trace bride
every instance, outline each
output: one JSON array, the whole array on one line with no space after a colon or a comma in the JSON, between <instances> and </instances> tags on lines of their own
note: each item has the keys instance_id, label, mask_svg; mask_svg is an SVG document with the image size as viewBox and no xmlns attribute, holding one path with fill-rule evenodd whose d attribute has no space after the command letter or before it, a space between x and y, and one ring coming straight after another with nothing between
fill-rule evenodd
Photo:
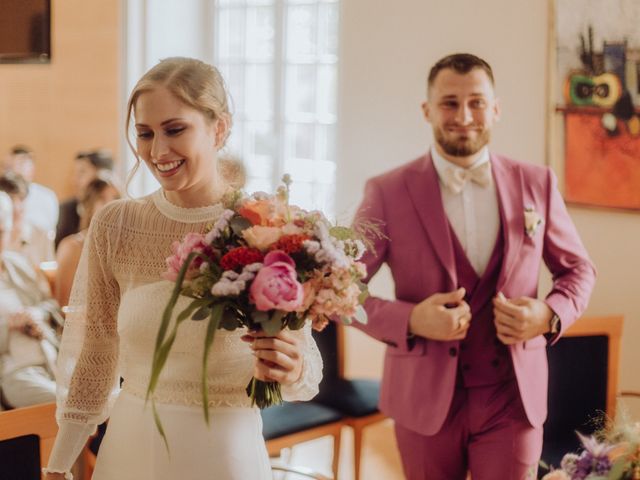
<instances>
[{"instance_id":1,"label":"bride","mask_svg":"<svg viewBox=\"0 0 640 480\"><path fill-rule=\"evenodd\" d=\"M321 359L308 327L296 332L284 331L272 338L240 331L217 331L208 367L210 427L204 422L201 400L201 368L206 322L185 322L179 332L155 392L156 405L168 440L168 451L155 425L151 408L144 404L157 330L173 284L160 278L172 243L192 231L204 232L223 210L219 200L227 187L217 171L217 157L229 134L232 122L223 80L216 68L192 58L168 58L149 70L134 87L128 103L127 133L133 116L136 138L134 152L160 183L161 190L137 200L121 200L110 203L93 218L73 287L58 363L58 422L60 427L45 475L46 480L71 479L70 468L97 425L110 418L108 430L100 448L93 480L235 479L268 480L271 476L259 410L252 408L244 390L252 375L261 380L280 381L285 400L307 400L316 394L322 371Z\"/></svg>"}]
</instances>

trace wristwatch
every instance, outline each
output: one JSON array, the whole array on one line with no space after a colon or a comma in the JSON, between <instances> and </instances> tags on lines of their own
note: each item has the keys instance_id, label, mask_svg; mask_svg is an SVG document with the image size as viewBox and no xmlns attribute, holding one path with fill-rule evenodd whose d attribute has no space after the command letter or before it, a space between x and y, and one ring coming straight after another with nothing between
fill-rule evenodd
<instances>
[{"instance_id":1,"label":"wristwatch","mask_svg":"<svg viewBox=\"0 0 640 480\"><path fill-rule=\"evenodd\" d=\"M551 335L555 335L559 333L561 324L560 323L560 318L555 312L549 322L549 328L550 328L549 332Z\"/></svg>"}]
</instances>

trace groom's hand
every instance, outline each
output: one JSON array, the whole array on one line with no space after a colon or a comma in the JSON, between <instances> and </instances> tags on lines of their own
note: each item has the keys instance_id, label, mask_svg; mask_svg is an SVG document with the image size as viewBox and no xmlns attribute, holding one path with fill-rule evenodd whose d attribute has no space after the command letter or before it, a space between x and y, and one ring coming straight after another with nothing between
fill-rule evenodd
<instances>
[{"instance_id":1,"label":"groom's hand","mask_svg":"<svg viewBox=\"0 0 640 480\"><path fill-rule=\"evenodd\" d=\"M415 335L434 340L446 341L463 339L466 335L471 321L471 313L469 305L464 301L465 289L461 288L451 292L434 294L415 306L411 313L409 326L410 332Z\"/></svg>"},{"instance_id":2,"label":"groom's hand","mask_svg":"<svg viewBox=\"0 0 640 480\"><path fill-rule=\"evenodd\" d=\"M502 343L509 345L528 340L535 337L549 332L550 326L550 321L553 315L553 311L544 301L528 297L520 297L512 299L507 299L501 292L493 298L494 310L494 321L497 332L497 336Z\"/></svg>"}]
</instances>

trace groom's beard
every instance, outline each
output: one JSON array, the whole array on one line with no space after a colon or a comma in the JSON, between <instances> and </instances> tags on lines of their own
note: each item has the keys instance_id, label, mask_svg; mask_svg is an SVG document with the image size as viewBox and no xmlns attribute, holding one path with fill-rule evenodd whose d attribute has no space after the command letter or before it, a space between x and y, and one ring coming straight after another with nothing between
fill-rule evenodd
<instances>
[{"instance_id":1,"label":"groom's beard","mask_svg":"<svg viewBox=\"0 0 640 480\"><path fill-rule=\"evenodd\" d=\"M445 153L455 157L467 157L477 153L489 143L491 135L490 129L482 129L474 139L468 137L464 138L454 138L448 139L446 134L442 128L438 128L434 130L434 136L436 141L442 148Z\"/></svg>"}]
</instances>

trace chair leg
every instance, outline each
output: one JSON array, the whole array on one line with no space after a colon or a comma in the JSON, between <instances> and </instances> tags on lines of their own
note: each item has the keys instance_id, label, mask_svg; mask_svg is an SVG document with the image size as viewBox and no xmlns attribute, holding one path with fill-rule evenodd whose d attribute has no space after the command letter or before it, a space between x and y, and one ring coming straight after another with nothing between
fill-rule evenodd
<instances>
[{"instance_id":1,"label":"chair leg","mask_svg":"<svg viewBox=\"0 0 640 480\"><path fill-rule=\"evenodd\" d=\"M354 480L360 480L361 455L362 447L362 427L354 425L353 426L354 455L354 463L355 475Z\"/></svg>"},{"instance_id":2,"label":"chair leg","mask_svg":"<svg viewBox=\"0 0 640 480\"><path fill-rule=\"evenodd\" d=\"M338 480L339 460L340 456L341 434L341 429L333 438L333 453L332 466L333 476L334 480Z\"/></svg>"}]
</instances>

